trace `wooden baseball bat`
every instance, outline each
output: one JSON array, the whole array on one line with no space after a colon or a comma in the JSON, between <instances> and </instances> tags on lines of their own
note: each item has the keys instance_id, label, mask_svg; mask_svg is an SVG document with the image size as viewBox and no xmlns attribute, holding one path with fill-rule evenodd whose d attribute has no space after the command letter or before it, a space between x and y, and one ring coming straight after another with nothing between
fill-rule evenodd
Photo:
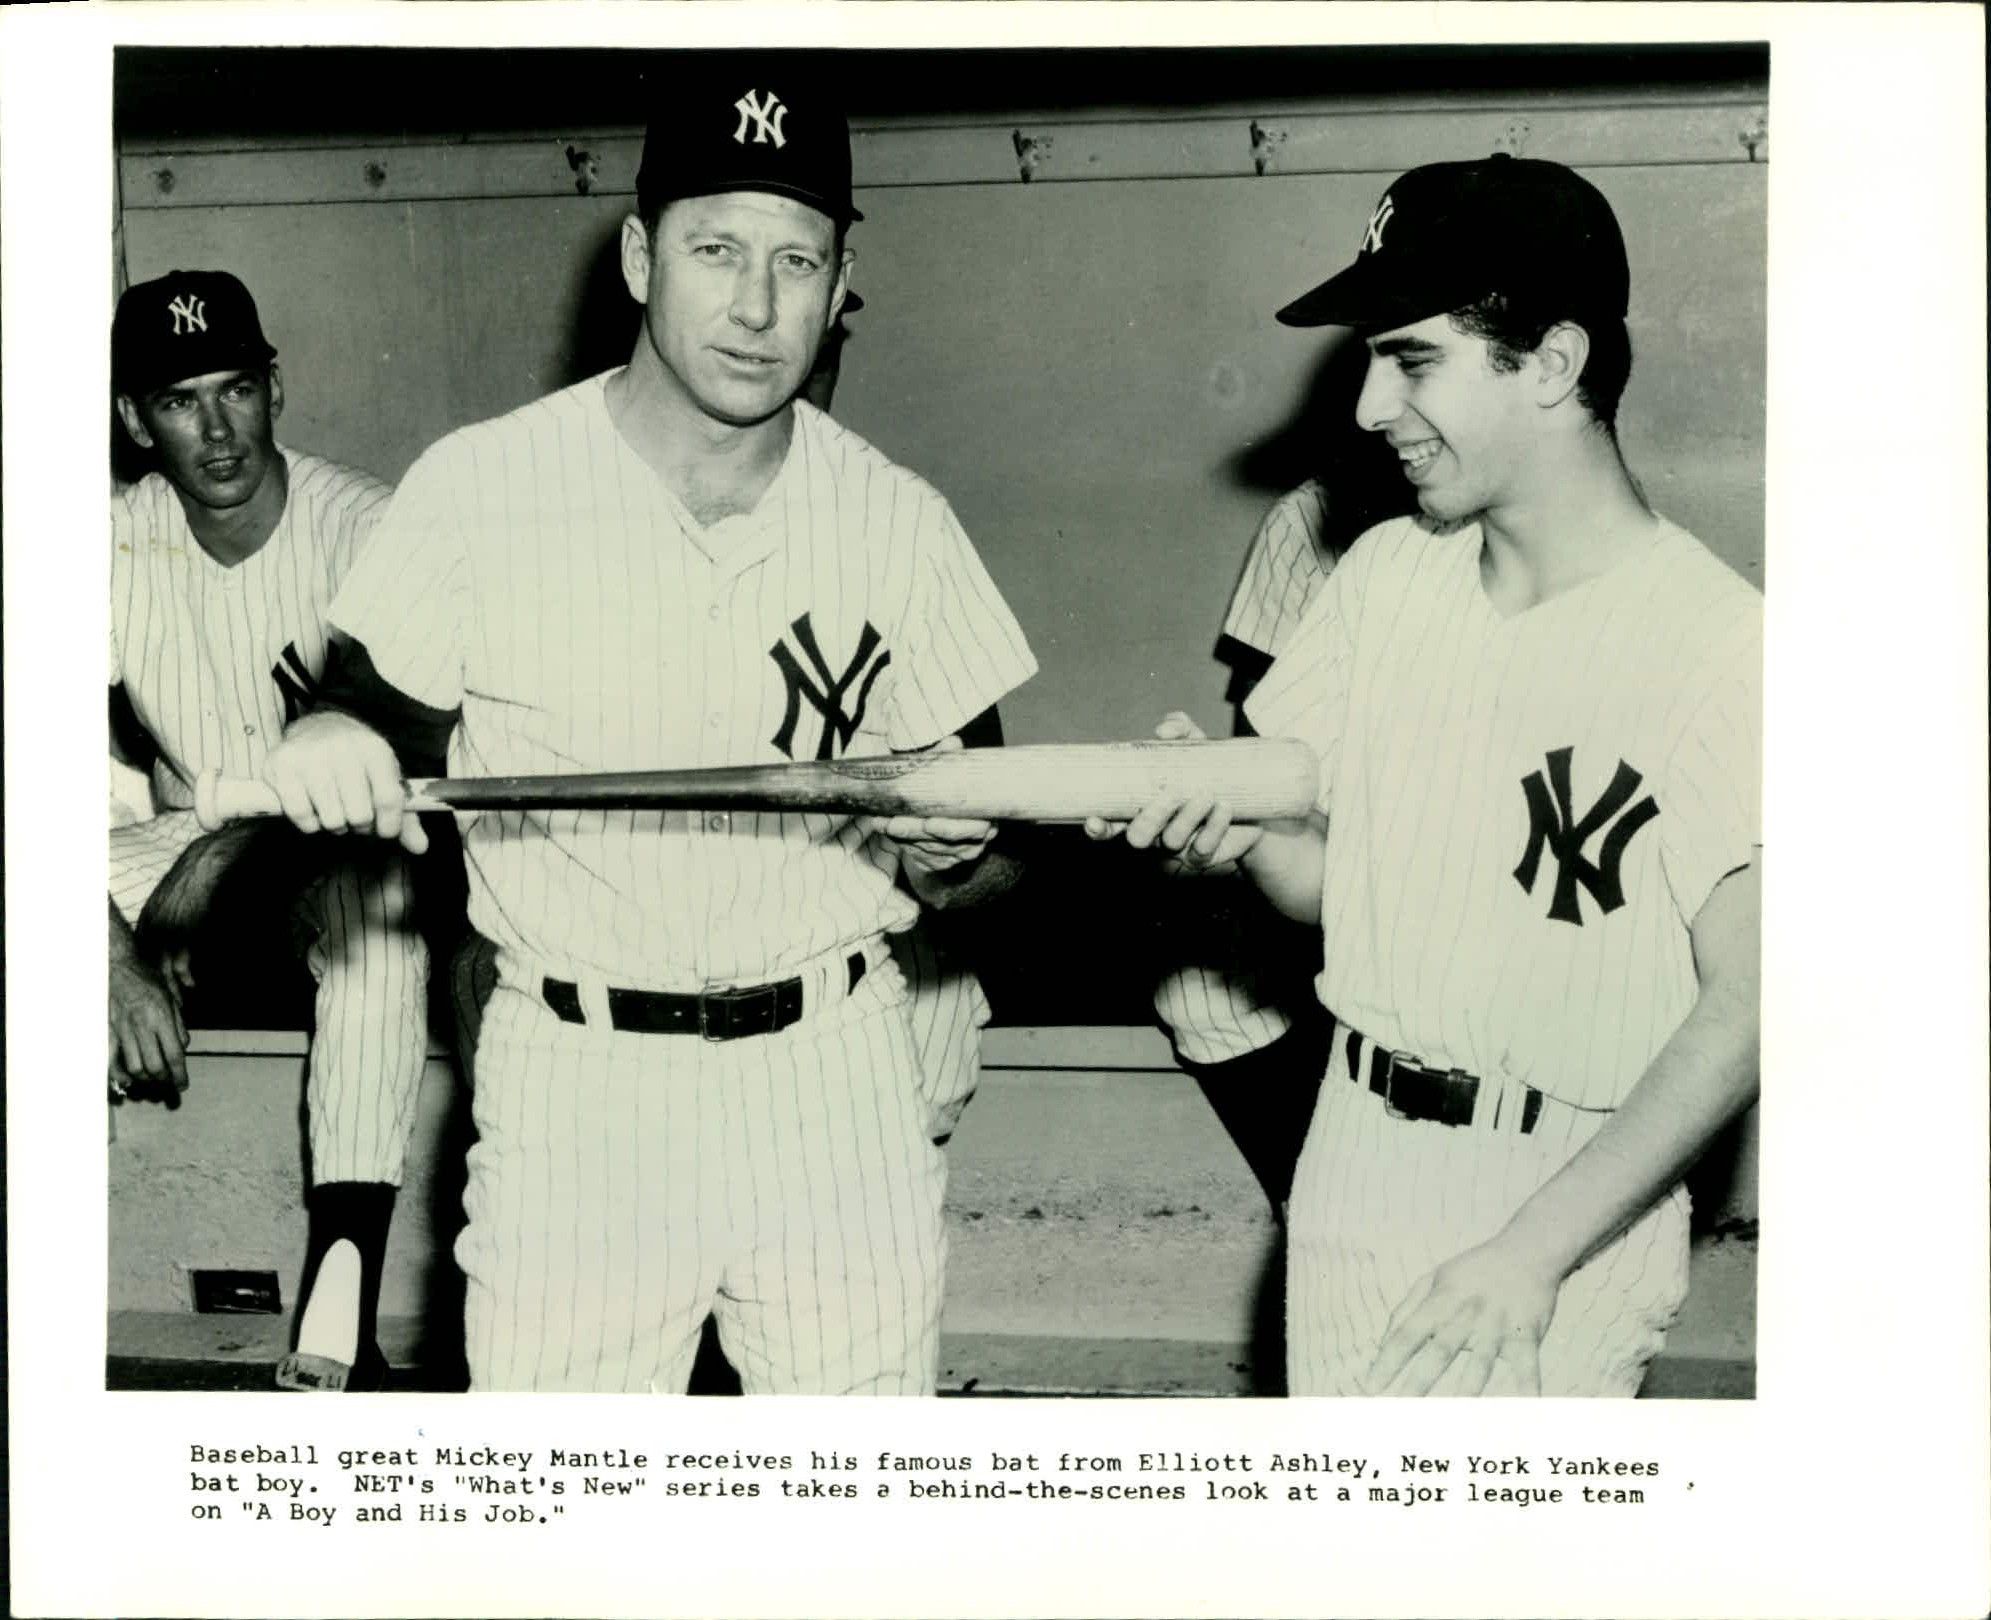
<instances>
[{"instance_id":1,"label":"wooden baseball bat","mask_svg":"<svg viewBox=\"0 0 1991 1620\"><path fill-rule=\"evenodd\" d=\"M1237 739L1011 746L735 767L512 777L412 779L407 807L418 811L549 810L728 810L925 816L1052 823L1081 821L1090 816L1125 820L1164 794L1221 799L1241 822L1305 815L1316 803L1318 763L1310 747L1296 739ZM224 779L207 772L196 783L196 809L201 825L211 830L231 819L282 814L275 790L256 779Z\"/></svg>"}]
</instances>

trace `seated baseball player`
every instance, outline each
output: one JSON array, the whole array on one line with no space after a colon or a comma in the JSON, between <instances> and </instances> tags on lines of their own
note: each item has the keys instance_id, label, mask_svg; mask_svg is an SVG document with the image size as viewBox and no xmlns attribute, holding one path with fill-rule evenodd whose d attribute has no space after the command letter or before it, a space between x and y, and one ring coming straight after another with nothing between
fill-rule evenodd
<instances>
[{"instance_id":1,"label":"seated baseball player","mask_svg":"<svg viewBox=\"0 0 1991 1620\"><path fill-rule=\"evenodd\" d=\"M1288 1349L1292 1393L1633 1395L1686 1294L1687 1168L1757 1090L1761 597L1701 544L1648 506L1621 457L1614 421L1629 368L1629 270L1618 222L1600 191L1561 165L1499 156L1412 170L1386 191L1353 264L1279 313L1288 325L1347 325L1369 353L1356 419L1395 448L1420 512L1369 530L1342 559L1246 708L1259 732L1306 738L1321 756L1318 811L1308 819L1240 828L1220 802L1156 802L1127 824L1088 826L1200 868L1237 863L1280 908L1325 930L1319 996L1338 1028L1289 1208ZM1176 714L1163 735L1194 731Z\"/></svg>"},{"instance_id":2,"label":"seated baseball player","mask_svg":"<svg viewBox=\"0 0 1991 1620\"><path fill-rule=\"evenodd\" d=\"M239 827L202 837L193 809L195 780L205 770L254 773L313 695L331 643L326 606L367 545L390 491L368 475L275 442L284 384L249 291L226 271L177 271L127 289L113 319L113 364L118 416L156 466L112 499L110 679L113 751L148 768L154 814L110 831L110 1084L114 1099L153 1097L174 1103L187 1084L185 1002L200 976L239 972L245 937L263 954L296 947L316 984L307 1078L310 1225L295 1351L277 1367L278 1388L311 1391L378 1387L385 1369L374 1335L382 1258L426 1051L426 948L416 926L409 864L393 850L313 849L281 827Z\"/></svg>"},{"instance_id":3,"label":"seated baseball player","mask_svg":"<svg viewBox=\"0 0 1991 1620\"><path fill-rule=\"evenodd\" d=\"M847 293L853 207L847 123L812 87L701 52L696 79L664 87L620 240L624 281L644 314L627 364L434 444L406 475L382 524L382 544L346 579L330 615L350 639L323 708L295 723L262 770L300 829L359 829L418 849L427 835L406 809L402 773L445 755L451 775L507 775L753 764L952 746L1036 667L1021 632L943 498L798 396ZM937 1381L945 1159L932 1140L900 975L885 941L927 905L958 904L1004 879L989 822L815 813L594 811L574 808L480 813L461 822L472 925L497 945L496 978L477 1039L466 1227L455 1250L466 1279L466 1355L473 1389L682 1392L707 1317L747 1392L928 1393Z\"/></svg>"}]
</instances>

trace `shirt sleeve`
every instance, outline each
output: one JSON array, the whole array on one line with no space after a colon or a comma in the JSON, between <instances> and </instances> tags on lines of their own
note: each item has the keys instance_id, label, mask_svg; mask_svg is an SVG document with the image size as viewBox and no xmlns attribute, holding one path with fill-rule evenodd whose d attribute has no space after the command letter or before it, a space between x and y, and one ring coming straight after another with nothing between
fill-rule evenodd
<instances>
[{"instance_id":1,"label":"shirt sleeve","mask_svg":"<svg viewBox=\"0 0 1991 1620\"><path fill-rule=\"evenodd\" d=\"M124 683L121 650L122 629L127 617L132 589L132 537L134 530L129 489L114 494L110 503L110 582L111 590L108 632L108 685L116 688Z\"/></svg>"},{"instance_id":2,"label":"shirt sleeve","mask_svg":"<svg viewBox=\"0 0 1991 1620\"><path fill-rule=\"evenodd\" d=\"M1158 981L1153 1000L1156 1016L1166 1025L1179 1056L1191 1062L1212 1065L1262 1049L1286 1033L1292 1024L1261 983L1261 974L1255 960L1233 962L1188 964L1167 970Z\"/></svg>"},{"instance_id":3,"label":"shirt sleeve","mask_svg":"<svg viewBox=\"0 0 1991 1620\"><path fill-rule=\"evenodd\" d=\"M1690 716L1669 756L1662 780L1662 859L1681 916L1691 922L1721 878L1750 862L1761 839L1762 711L1762 617L1760 600L1752 592L1711 640Z\"/></svg>"},{"instance_id":4,"label":"shirt sleeve","mask_svg":"<svg viewBox=\"0 0 1991 1620\"><path fill-rule=\"evenodd\" d=\"M1245 704L1245 715L1258 735L1299 737L1313 748L1321 763L1316 807L1327 812L1345 725L1351 678L1355 623L1361 598L1362 548L1358 545L1332 574L1300 620L1279 656Z\"/></svg>"},{"instance_id":5,"label":"shirt sleeve","mask_svg":"<svg viewBox=\"0 0 1991 1620\"><path fill-rule=\"evenodd\" d=\"M331 574L335 587L349 576L358 560L365 552L391 501L391 492L384 485L355 491L349 501L340 506L335 533L330 539Z\"/></svg>"},{"instance_id":6,"label":"shirt sleeve","mask_svg":"<svg viewBox=\"0 0 1991 1620\"><path fill-rule=\"evenodd\" d=\"M1036 672L1037 665L1021 629L949 506L935 495L920 516L914 556L915 571L899 648L893 651L895 674L893 709L888 724L888 743L893 750L921 749L953 733Z\"/></svg>"},{"instance_id":7,"label":"shirt sleeve","mask_svg":"<svg viewBox=\"0 0 1991 1620\"><path fill-rule=\"evenodd\" d=\"M468 634L470 571L460 514L471 507L472 492L465 486L466 468L444 445L432 448L412 467L367 534L331 603L328 617L336 627L365 647L375 670L390 685L434 710L452 710L461 706Z\"/></svg>"},{"instance_id":8,"label":"shirt sleeve","mask_svg":"<svg viewBox=\"0 0 1991 1620\"><path fill-rule=\"evenodd\" d=\"M1281 497L1267 512L1255 535L1223 626L1225 634L1270 656L1276 654L1285 644L1332 567L1319 542L1325 518L1325 492L1318 482L1310 481Z\"/></svg>"}]
</instances>

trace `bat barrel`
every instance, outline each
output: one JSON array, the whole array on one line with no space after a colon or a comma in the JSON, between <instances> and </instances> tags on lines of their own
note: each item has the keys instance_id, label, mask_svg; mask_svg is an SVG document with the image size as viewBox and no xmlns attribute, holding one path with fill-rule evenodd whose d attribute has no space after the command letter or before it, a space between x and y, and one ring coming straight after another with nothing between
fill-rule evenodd
<instances>
[{"instance_id":1,"label":"bat barrel","mask_svg":"<svg viewBox=\"0 0 1991 1620\"><path fill-rule=\"evenodd\" d=\"M421 779L407 783L412 810L720 810L1072 822L1094 816L1125 821L1159 798L1221 800L1239 821L1259 821L1304 815L1314 806L1318 766L1310 747L1296 740L1250 738L1216 741L1025 745L760 766L559 775ZM238 817L282 814L277 793L259 780L222 780L209 773L197 783L196 808L203 826L211 828Z\"/></svg>"},{"instance_id":2,"label":"bat barrel","mask_svg":"<svg viewBox=\"0 0 1991 1620\"><path fill-rule=\"evenodd\" d=\"M1246 739L1104 744L1024 745L928 756L928 767L896 782L910 813L1051 822L1077 822L1092 816L1125 821L1158 799L1208 799L1224 802L1238 821L1258 821L1301 816L1313 808L1317 793L1318 763L1308 745L1293 739Z\"/></svg>"}]
</instances>

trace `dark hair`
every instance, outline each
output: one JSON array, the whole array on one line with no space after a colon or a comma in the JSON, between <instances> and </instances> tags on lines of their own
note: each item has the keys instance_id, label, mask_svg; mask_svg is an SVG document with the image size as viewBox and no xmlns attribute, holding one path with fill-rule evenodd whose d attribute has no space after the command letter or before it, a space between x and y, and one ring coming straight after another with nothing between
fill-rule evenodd
<instances>
[{"instance_id":1,"label":"dark hair","mask_svg":"<svg viewBox=\"0 0 1991 1620\"><path fill-rule=\"evenodd\" d=\"M1491 294L1449 314L1455 329L1488 341L1490 364L1503 373L1517 371L1524 357L1537 351L1552 327L1565 322L1581 326L1589 336L1589 351L1577 388L1577 397L1605 432L1615 438L1615 417L1631 370L1632 354L1629 333L1623 317L1590 318L1575 312L1546 314L1501 294Z\"/></svg>"}]
</instances>

